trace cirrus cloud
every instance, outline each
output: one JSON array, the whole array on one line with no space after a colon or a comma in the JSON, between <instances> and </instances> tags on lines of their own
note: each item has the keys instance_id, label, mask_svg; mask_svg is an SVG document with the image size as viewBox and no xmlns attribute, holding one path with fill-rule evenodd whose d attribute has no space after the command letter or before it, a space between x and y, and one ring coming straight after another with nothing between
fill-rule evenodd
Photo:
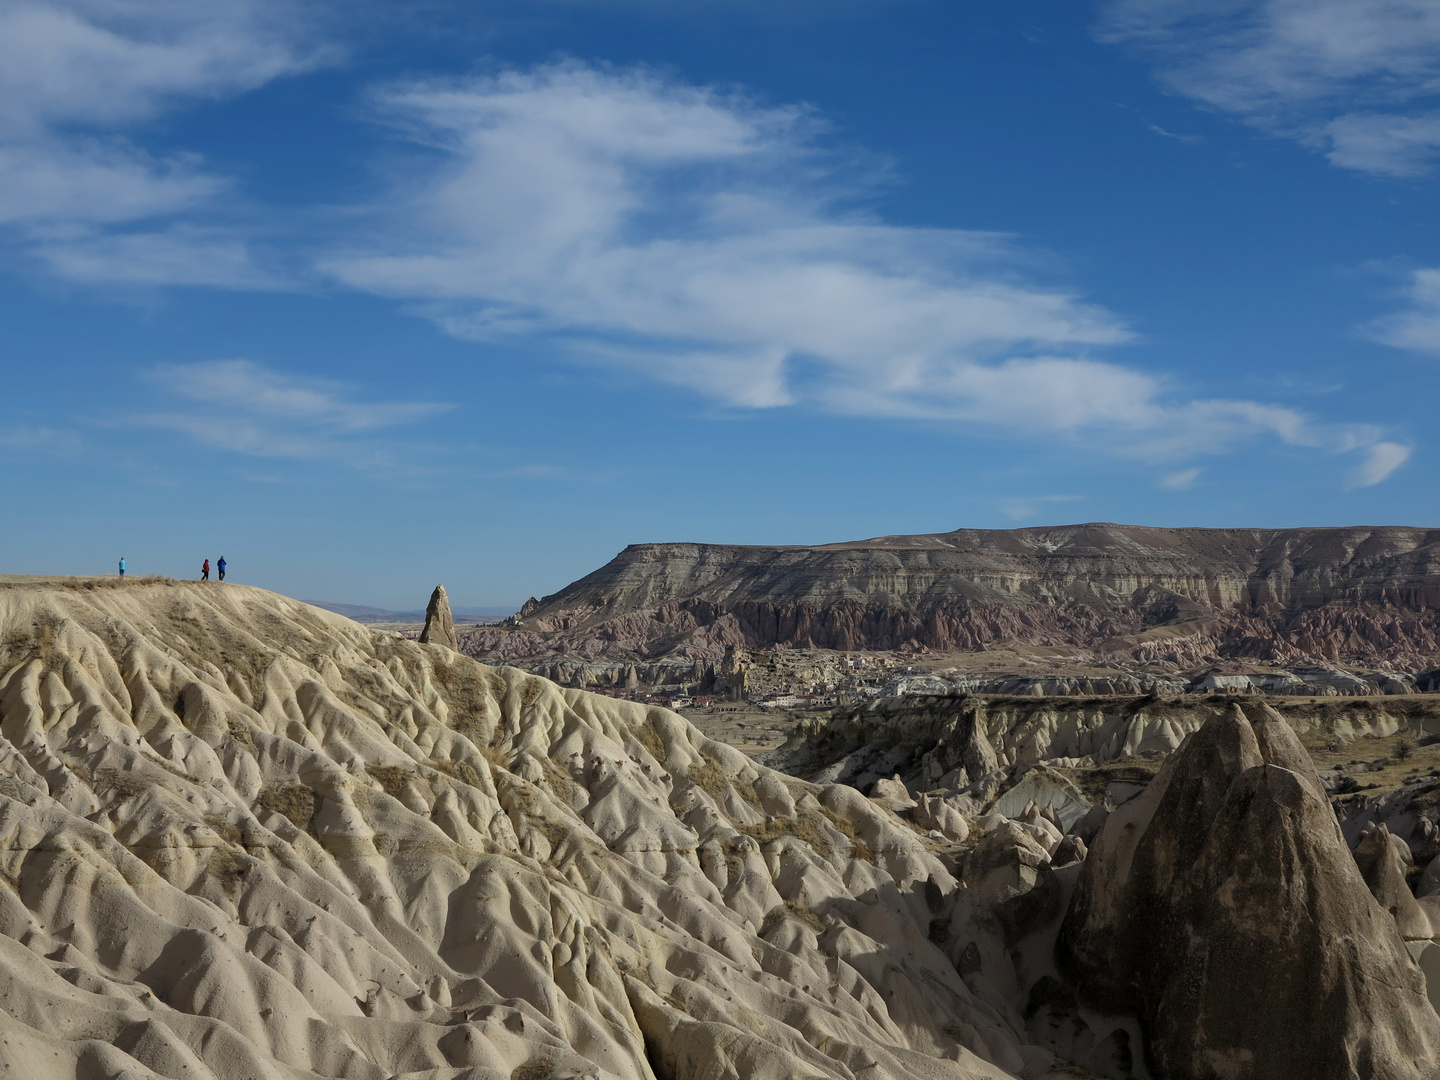
<instances>
[{"instance_id":1,"label":"cirrus cloud","mask_svg":"<svg viewBox=\"0 0 1440 1080\"><path fill-rule=\"evenodd\" d=\"M1100 28L1101 40L1125 45L1154 60L1160 80L1171 90L1238 117L1270 133L1295 139L1324 153L1337 166L1381 175L1410 176L1428 172L1440 151L1440 7L1430 0L1114 0L1105 7Z\"/></svg>"},{"instance_id":2,"label":"cirrus cloud","mask_svg":"<svg viewBox=\"0 0 1440 1080\"><path fill-rule=\"evenodd\" d=\"M839 414L963 423L972 430L1084 441L1091 448L1160 460L1219 452L1257 436L1335 452L1370 445L1381 437L1375 428L1323 424L1292 408L1229 398L1186 398L1163 377L1092 357L1092 351L1134 339L1124 320L1066 287L1036 280L1036 260L1014 238L986 232L892 226L854 207L837 162L819 149L819 123L806 109L775 107L649 74L568 63L482 78L395 86L376 97L377 113L419 149L408 180L386 196L365 243L331 255L323 269L354 288L400 299L453 335L470 339L543 338L578 359L681 385L724 405L743 408L808 407Z\"/></svg>"},{"instance_id":3,"label":"cirrus cloud","mask_svg":"<svg viewBox=\"0 0 1440 1080\"><path fill-rule=\"evenodd\" d=\"M358 468L393 472L406 470L404 448L376 435L385 429L403 427L437 416L453 407L443 403L357 400L354 388L335 381L291 375L249 360L226 360L155 366L146 378L167 396L180 399L179 406L131 418L135 425L177 432L207 446L251 456L340 461Z\"/></svg>"},{"instance_id":4,"label":"cirrus cloud","mask_svg":"<svg viewBox=\"0 0 1440 1080\"><path fill-rule=\"evenodd\" d=\"M17 0L0 8L0 223L59 275L83 281L117 280L133 283L259 285L266 278L249 266L249 251L239 238L209 239L190 247L186 242L194 233L155 227L153 222L208 206L233 186L229 178L211 171L194 153L150 154L126 137L177 104L225 98L313 66L322 54L296 48L296 7L287 0L228 0L199 4L170 0ZM225 248L223 274L214 270L218 243ZM120 247L129 258L104 257Z\"/></svg>"},{"instance_id":5,"label":"cirrus cloud","mask_svg":"<svg viewBox=\"0 0 1440 1080\"><path fill-rule=\"evenodd\" d=\"M1407 303L1401 310L1373 321L1362 329L1367 335L1383 343L1397 348L1440 355L1440 268L1419 268L1411 272L1409 282L1405 292Z\"/></svg>"}]
</instances>

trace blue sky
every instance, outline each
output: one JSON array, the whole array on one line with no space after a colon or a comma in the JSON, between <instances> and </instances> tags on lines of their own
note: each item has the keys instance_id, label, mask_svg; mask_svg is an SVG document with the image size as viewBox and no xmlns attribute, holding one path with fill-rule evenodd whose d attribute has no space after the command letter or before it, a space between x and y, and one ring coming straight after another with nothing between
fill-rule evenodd
<instances>
[{"instance_id":1,"label":"blue sky","mask_svg":"<svg viewBox=\"0 0 1440 1080\"><path fill-rule=\"evenodd\" d=\"M299 4L283 0L15 0L0 11L1 454L7 511L0 560L4 572L105 573L123 553L134 571L193 576L202 558L227 555L235 578L300 596L414 609L440 580L460 605L504 605L556 590L634 541L816 543L895 533L1101 520L1163 525L1437 524L1436 409L1440 377L1440 9L1429 0L1115 0L1087 2L909 0L448 3Z\"/></svg>"}]
</instances>

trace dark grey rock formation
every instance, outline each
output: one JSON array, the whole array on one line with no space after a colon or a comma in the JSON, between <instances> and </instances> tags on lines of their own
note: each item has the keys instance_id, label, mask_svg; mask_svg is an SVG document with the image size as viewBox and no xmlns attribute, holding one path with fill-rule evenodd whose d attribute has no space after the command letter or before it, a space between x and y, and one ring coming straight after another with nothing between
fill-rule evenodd
<instances>
[{"instance_id":1,"label":"dark grey rock formation","mask_svg":"<svg viewBox=\"0 0 1440 1080\"><path fill-rule=\"evenodd\" d=\"M444 645L452 649L458 649L456 632L447 593L443 585L436 585L427 607L425 624L418 641L425 643Z\"/></svg>"},{"instance_id":2,"label":"dark grey rock formation","mask_svg":"<svg viewBox=\"0 0 1440 1080\"><path fill-rule=\"evenodd\" d=\"M1137 1011L1146 1021L1152 1070L1170 1080L1419 1080L1433 1075L1440 1061L1440 1019L1427 1002L1423 977L1406 950L1394 920L1375 900L1347 847L1313 770L1289 727L1257 712L1255 725L1236 706L1189 737L1143 794L1111 813L1088 855L1057 944L1057 960L1086 1003L1106 1009Z\"/></svg>"}]
</instances>

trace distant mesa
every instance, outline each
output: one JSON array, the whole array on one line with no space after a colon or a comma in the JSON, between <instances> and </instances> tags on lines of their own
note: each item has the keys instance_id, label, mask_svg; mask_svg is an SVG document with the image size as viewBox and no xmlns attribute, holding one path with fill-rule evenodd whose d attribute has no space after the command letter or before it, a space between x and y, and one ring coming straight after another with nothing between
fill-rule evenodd
<instances>
[{"instance_id":1,"label":"distant mesa","mask_svg":"<svg viewBox=\"0 0 1440 1080\"><path fill-rule=\"evenodd\" d=\"M1234 660L1314 668L1350 665L1393 666L1410 674L1382 693L1417 689L1415 674L1435 671L1440 650L1440 530L1403 526L1276 529L1161 528L1094 523L1069 526L898 536L810 547L656 543L631 545L604 566L550 596L528 603L506 625L463 633L460 648L481 659L523 663L564 656L642 663L721 660L727 649L976 652L1017 647L1050 650L1078 664L1211 674L1214 691L1234 690L1251 675L1222 666ZM1275 687L1253 684L1251 689L1287 693L1280 676ZM1295 675L1295 692L1313 692ZM1322 692L1358 693L1337 684Z\"/></svg>"}]
</instances>

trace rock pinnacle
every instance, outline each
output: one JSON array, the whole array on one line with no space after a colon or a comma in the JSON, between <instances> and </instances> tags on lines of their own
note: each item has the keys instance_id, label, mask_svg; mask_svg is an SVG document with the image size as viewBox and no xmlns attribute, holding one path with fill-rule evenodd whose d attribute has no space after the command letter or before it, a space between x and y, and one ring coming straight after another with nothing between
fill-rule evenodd
<instances>
[{"instance_id":1,"label":"rock pinnacle","mask_svg":"<svg viewBox=\"0 0 1440 1080\"><path fill-rule=\"evenodd\" d=\"M453 649L458 649L458 643L452 615L446 591L443 584L435 587L427 607L425 625L419 639L421 643L441 644Z\"/></svg>"}]
</instances>

